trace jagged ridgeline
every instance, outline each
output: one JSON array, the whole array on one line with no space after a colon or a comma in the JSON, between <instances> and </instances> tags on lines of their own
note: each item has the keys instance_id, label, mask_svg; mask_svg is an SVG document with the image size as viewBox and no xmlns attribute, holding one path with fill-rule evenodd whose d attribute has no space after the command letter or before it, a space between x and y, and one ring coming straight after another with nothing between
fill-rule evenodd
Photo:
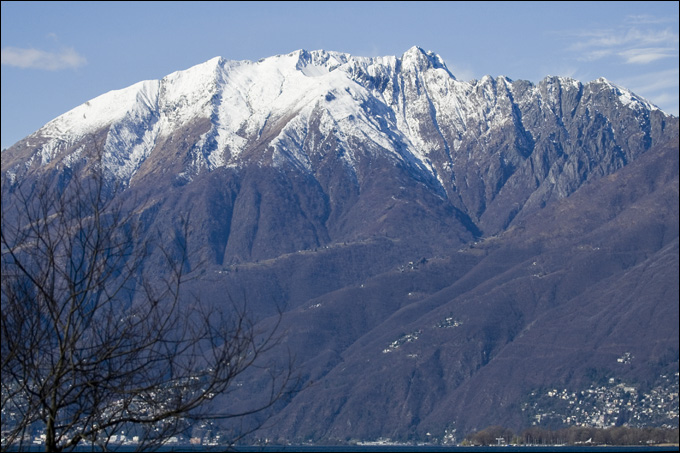
<instances>
[{"instance_id":1,"label":"jagged ridgeline","mask_svg":"<svg viewBox=\"0 0 680 453\"><path fill-rule=\"evenodd\" d=\"M191 290L213 304L224 304L226 294L245 299L264 324L284 306L284 343L294 354L303 385L254 436L281 441L341 442L383 439L438 442L495 424L516 430L549 420L551 428L572 424L651 426L678 423L678 119L624 88L601 79L584 83L564 77L548 77L537 83L501 77L458 81L439 56L414 46L400 57L357 57L339 52L302 50L253 62L216 58L186 70L104 94L60 116L2 153L3 205L15 185L47 178L65 185L73 171L87 171L95 148L101 151L105 174L121 201L143 221L145 234L174 231L178 219L190 213ZM629 397L614 411L602 398L619 387ZM659 393L672 403L659 406L651 399ZM550 396L565 391L573 405ZM255 369L246 382L259 382Z\"/></svg>"}]
</instances>

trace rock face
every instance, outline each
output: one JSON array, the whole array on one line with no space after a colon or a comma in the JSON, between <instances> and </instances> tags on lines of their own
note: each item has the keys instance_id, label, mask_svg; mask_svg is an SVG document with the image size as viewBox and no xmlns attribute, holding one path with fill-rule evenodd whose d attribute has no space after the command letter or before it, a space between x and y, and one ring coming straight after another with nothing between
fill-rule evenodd
<instances>
[{"instance_id":1,"label":"rock face","mask_svg":"<svg viewBox=\"0 0 680 453\"><path fill-rule=\"evenodd\" d=\"M536 85L502 77L466 82L456 80L436 54L414 47L400 57L362 58L336 52L299 51L254 62L234 62L216 58L194 68L103 95L69 112L2 152L3 200L13 185L36 178L63 175L87 159L94 142L103 149L108 178L126 188L119 196L127 198L150 231L172 229L178 216L191 212L191 242L203 297L222 303L225 292L244 295L261 318L274 314L274 305L285 306L286 340L308 385L277 411L272 426L259 432L264 437L297 441L342 441L383 439L432 441L498 423L517 429L531 424L530 395L555 386L581 392L602 377L648 389L665 373L678 373L678 121L627 90L600 79L584 84L568 78L548 77ZM627 353L635 358L622 365L617 359Z\"/></svg>"}]
</instances>

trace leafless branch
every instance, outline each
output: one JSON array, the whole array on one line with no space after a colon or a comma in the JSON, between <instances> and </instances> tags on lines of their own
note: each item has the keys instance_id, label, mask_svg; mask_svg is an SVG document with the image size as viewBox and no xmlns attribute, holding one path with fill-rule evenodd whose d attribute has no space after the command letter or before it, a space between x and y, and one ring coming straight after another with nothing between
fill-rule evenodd
<instances>
[{"instance_id":1,"label":"leafless branch","mask_svg":"<svg viewBox=\"0 0 680 453\"><path fill-rule=\"evenodd\" d=\"M219 304L188 296L182 289L188 278L188 219L182 219L177 237L160 241L142 232L142 226L131 210L125 210L116 189L107 185L99 152L90 167L78 169L66 184L38 181L28 186L3 187L1 240L2 252L2 447L21 445L35 432L44 433L46 451L65 451L86 443L106 450L116 434L137 435L139 450L160 446L171 436L185 431L194 423L211 419L236 419L266 411L287 395L293 382L292 364L280 371L271 370L271 385L268 395L252 407L233 411L210 404L216 397L226 398L243 372L261 365L262 358L279 344L278 323L271 329L260 332L246 308L227 298ZM153 271L146 264L151 256L160 257L165 265L163 272ZM258 427L256 422L235 438Z\"/></svg>"}]
</instances>

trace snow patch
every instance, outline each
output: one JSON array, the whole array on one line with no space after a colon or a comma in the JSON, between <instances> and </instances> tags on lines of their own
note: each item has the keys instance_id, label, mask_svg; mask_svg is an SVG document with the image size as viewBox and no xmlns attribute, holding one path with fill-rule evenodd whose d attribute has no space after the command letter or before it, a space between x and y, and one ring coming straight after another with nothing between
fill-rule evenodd
<instances>
[{"instance_id":1,"label":"snow patch","mask_svg":"<svg viewBox=\"0 0 680 453\"><path fill-rule=\"evenodd\" d=\"M634 109L642 109L652 111L660 109L645 99L636 95L629 90L613 83L603 77L601 77L592 82L606 85L613 93L617 95L619 101L626 107Z\"/></svg>"}]
</instances>

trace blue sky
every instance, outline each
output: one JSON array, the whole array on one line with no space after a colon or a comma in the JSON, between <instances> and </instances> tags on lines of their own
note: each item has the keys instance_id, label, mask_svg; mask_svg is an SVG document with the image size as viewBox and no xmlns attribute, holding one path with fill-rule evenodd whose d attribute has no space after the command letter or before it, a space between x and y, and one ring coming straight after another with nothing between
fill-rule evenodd
<instances>
[{"instance_id":1,"label":"blue sky","mask_svg":"<svg viewBox=\"0 0 680 453\"><path fill-rule=\"evenodd\" d=\"M678 116L678 2L353 2L1 2L2 91L1 96L2 146L3 150L56 117L98 95L148 79L157 79L219 56L234 60L255 60L300 49L341 51L360 56L400 55L415 45L439 54L459 80L503 75L536 83L548 75L570 76L585 83L602 76L643 96L667 112Z\"/></svg>"}]
</instances>

